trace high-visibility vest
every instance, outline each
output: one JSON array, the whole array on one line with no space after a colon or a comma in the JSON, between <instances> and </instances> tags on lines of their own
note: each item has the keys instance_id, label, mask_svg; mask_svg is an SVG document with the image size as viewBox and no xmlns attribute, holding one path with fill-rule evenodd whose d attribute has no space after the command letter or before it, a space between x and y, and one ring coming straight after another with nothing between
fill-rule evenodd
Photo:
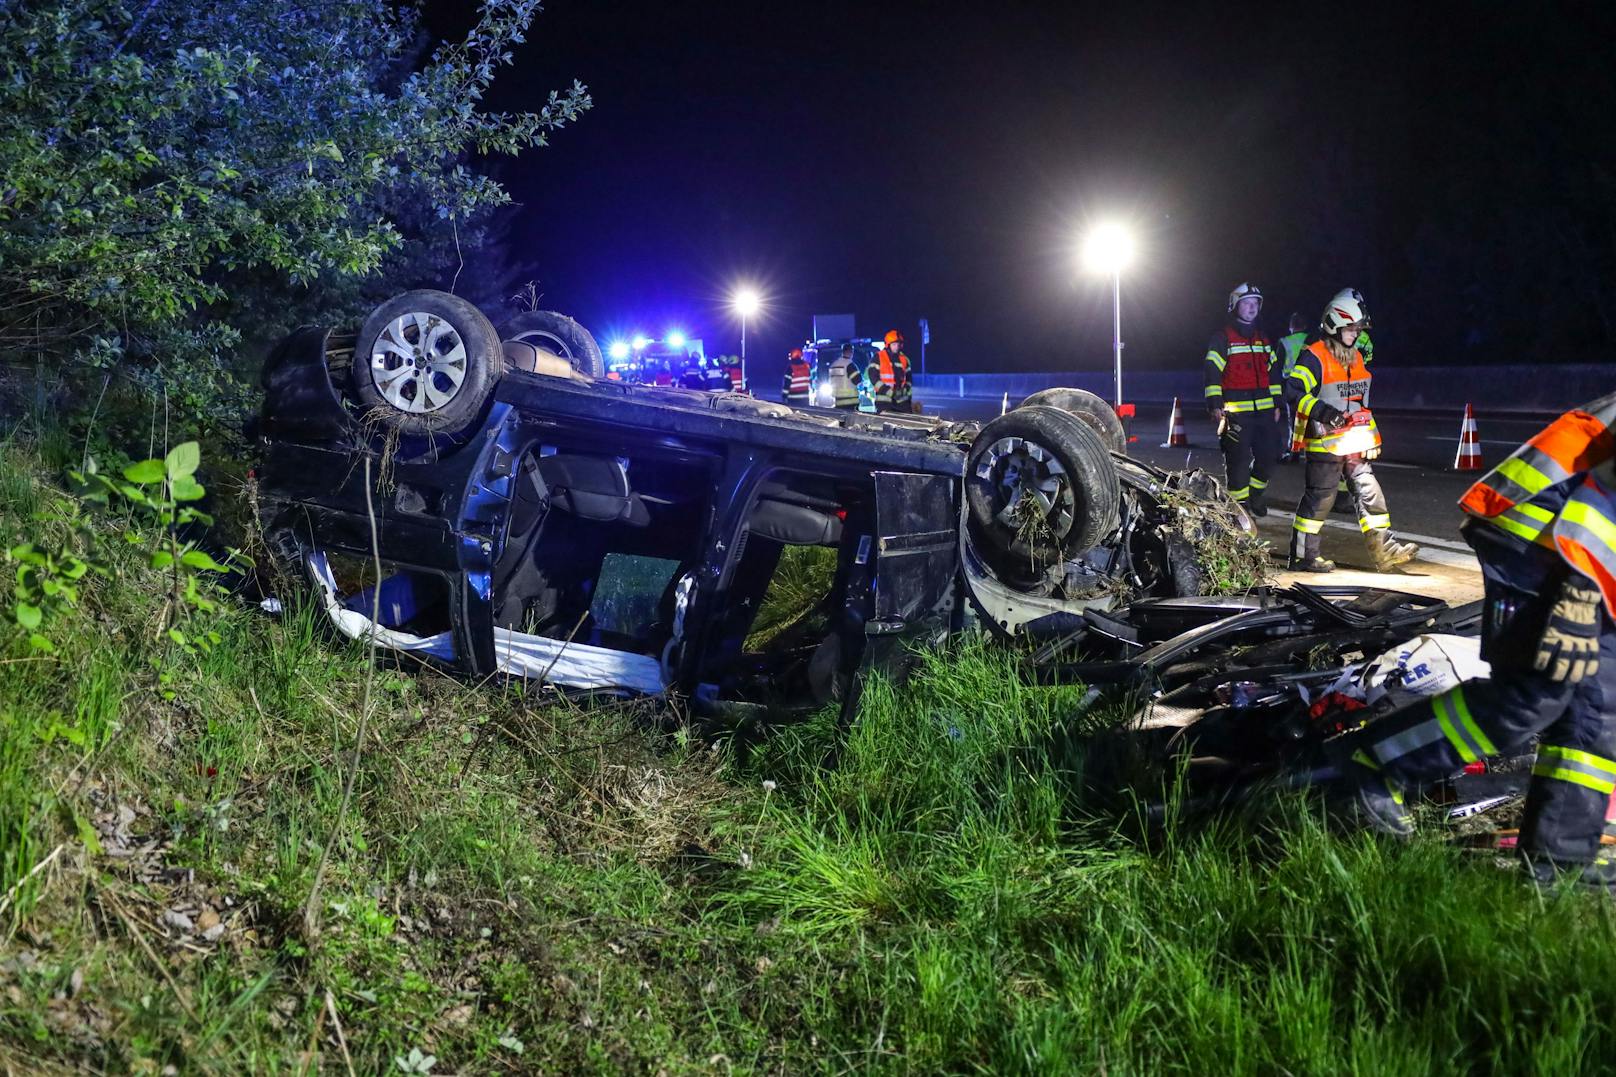
<instances>
[{"instance_id":1,"label":"high-visibility vest","mask_svg":"<svg viewBox=\"0 0 1616 1077\"><path fill-rule=\"evenodd\" d=\"M839 357L832 361L827 369L827 378L833 394L835 408L857 408L859 403L859 393L854 379L857 373L856 368L851 359Z\"/></svg>"},{"instance_id":2,"label":"high-visibility vest","mask_svg":"<svg viewBox=\"0 0 1616 1077\"><path fill-rule=\"evenodd\" d=\"M1205 357L1209 380L1205 390L1207 406L1238 413L1272 409L1282 388L1270 378L1270 367L1275 357L1271 344L1264 333L1253 325L1248 336L1233 325L1226 325L1212 339Z\"/></svg>"},{"instance_id":3,"label":"high-visibility vest","mask_svg":"<svg viewBox=\"0 0 1616 1077\"><path fill-rule=\"evenodd\" d=\"M811 373L809 365L804 359L789 359L783 387L786 399L790 401L808 401L811 389Z\"/></svg>"},{"instance_id":4,"label":"high-visibility vest","mask_svg":"<svg viewBox=\"0 0 1616 1077\"><path fill-rule=\"evenodd\" d=\"M913 391L910 362L906 354L900 351L896 361L895 384L893 394L893 402L900 405L906 404L912 399Z\"/></svg>"},{"instance_id":5,"label":"high-visibility vest","mask_svg":"<svg viewBox=\"0 0 1616 1077\"><path fill-rule=\"evenodd\" d=\"M1459 501L1462 510L1523 542L1539 544L1556 552L1568 565L1598 585L1612 616L1616 618L1616 485L1608 471L1616 453L1616 393L1562 415L1473 485Z\"/></svg>"},{"instance_id":6,"label":"high-visibility vest","mask_svg":"<svg viewBox=\"0 0 1616 1077\"><path fill-rule=\"evenodd\" d=\"M866 378L870 385L872 395L876 401L887 402L893 399L896 382L896 376L889 352L884 347L877 350L866 370Z\"/></svg>"},{"instance_id":7,"label":"high-visibility vest","mask_svg":"<svg viewBox=\"0 0 1616 1077\"><path fill-rule=\"evenodd\" d=\"M1306 336L1306 332L1297 332L1288 334L1281 339L1280 343L1282 355L1282 377L1289 377L1294 366L1304 347Z\"/></svg>"},{"instance_id":8,"label":"high-visibility vest","mask_svg":"<svg viewBox=\"0 0 1616 1077\"><path fill-rule=\"evenodd\" d=\"M1367 406L1371 377L1359 353L1354 348L1350 367L1338 361L1322 339L1305 349L1318 359L1322 376L1312 385L1313 374L1305 364L1297 364L1292 375L1302 379L1306 390L1297 410L1311 413L1314 399L1328 404L1349 417L1352 423L1334 431L1326 431L1320 423L1309 419L1304 432L1304 444L1307 452L1346 456L1360 454L1379 447L1382 443L1377 424Z\"/></svg>"}]
</instances>

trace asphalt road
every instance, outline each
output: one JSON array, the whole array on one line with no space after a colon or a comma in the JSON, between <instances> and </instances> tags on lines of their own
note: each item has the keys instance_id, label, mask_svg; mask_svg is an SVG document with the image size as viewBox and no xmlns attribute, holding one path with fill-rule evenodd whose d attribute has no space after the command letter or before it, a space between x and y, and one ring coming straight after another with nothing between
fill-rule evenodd
<instances>
[{"instance_id":1,"label":"asphalt road","mask_svg":"<svg viewBox=\"0 0 1616 1077\"><path fill-rule=\"evenodd\" d=\"M1481 473L1453 471L1462 415L1376 412L1384 443L1383 457L1373 465L1387 496L1394 532L1427 546L1438 560L1445 549L1473 565L1457 531L1461 516L1455 502ZM1129 452L1162 467L1202 467L1222 477L1223 465L1212 424L1200 406L1185 411L1189 448L1166 448L1170 407L1141 406L1130 432L1137 438ZM1484 467L1491 467L1544 426L1550 417L1477 415ZM953 419L988 419L999 414L1001 401L916 393L926 413ZM1301 465L1281 464L1270 478L1269 505L1282 513L1293 511L1302 491ZM1331 518L1358 530L1351 514L1333 513Z\"/></svg>"}]
</instances>

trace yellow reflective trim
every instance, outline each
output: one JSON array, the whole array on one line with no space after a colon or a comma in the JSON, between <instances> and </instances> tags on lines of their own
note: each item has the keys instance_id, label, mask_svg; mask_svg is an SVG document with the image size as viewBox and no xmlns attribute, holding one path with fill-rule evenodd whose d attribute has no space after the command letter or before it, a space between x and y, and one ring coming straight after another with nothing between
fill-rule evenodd
<instances>
[{"instance_id":1,"label":"yellow reflective trim","mask_svg":"<svg viewBox=\"0 0 1616 1077\"><path fill-rule=\"evenodd\" d=\"M1227 360L1218 352L1209 350L1206 354L1205 360L1212 363L1221 373L1225 368Z\"/></svg>"},{"instance_id":2,"label":"yellow reflective trim","mask_svg":"<svg viewBox=\"0 0 1616 1077\"><path fill-rule=\"evenodd\" d=\"M1259 490L1265 489L1268 485L1267 481L1253 477L1250 481L1251 488Z\"/></svg>"},{"instance_id":3,"label":"yellow reflective trim","mask_svg":"<svg viewBox=\"0 0 1616 1077\"><path fill-rule=\"evenodd\" d=\"M1204 393L1205 397L1222 396L1223 392L1221 385L1209 385L1205 387Z\"/></svg>"},{"instance_id":4,"label":"yellow reflective trim","mask_svg":"<svg viewBox=\"0 0 1616 1077\"><path fill-rule=\"evenodd\" d=\"M1469 709L1461 686L1457 686L1450 692L1450 702L1464 726L1474 739L1477 746L1487 755L1496 755L1497 751L1493 744L1477 724Z\"/></svg>"},{"instance_id":5,"label":"yellow reflective trim","mask_svg":"<svg viewBox=\"0 0 1616 1077\"><path fill-rule=\"evenodd\" d=\"M1371 514L1361 518L1361 529L1366 533L1371 530L1377 530L1390 529L1390 519L1389 514Z\"/></svg>"},{"instance_id":6,"label":"yellow reflective trim","mask_svg":"<svg viewBox=\"0 0 1616 1077\"><path fill-rule=\"evenodd\" d=\"M1298 365L1293 368L1291 376L1296 377L1304 383L1304 387L1308 392L1312 392L1318 388L1319 380L1306 366Z\"/></svg>"},{"instance_id":7,"label":"yellow reflective trim","mask_svg":"<svg viewBox=\"0 0 1616 1077\"><path fill-rule=\"evenodd\" d=\"M1433 698L1433 709L1443 733L1452 746L1457 750L1464 763L1475 762L1479 758L1466 739L1461 736L1453 724L1451 715L1446 705L1446 694Z\"/></svg>"},{"instance_id":8,"label":"yellow reflective trim","mask_svg":"<svg viewBox=\"0 0 1616 1077\"><path fill-rule=\"evenodd\" d=\"M1522 503L1512 506L1512 510L1530 518L1545 524L1551 523L1555 517L1553 513L1539 506L1528 503Z\"/></svg>"},{"instance_id":9,"label":"yellow reflective trim","mask_svg":"<svg viewBox=\"0 0 1616 1077\"><path fill-rule=\"evenodd\" d=\"M1551 478L1519 457L1510 457L1501 463L1496 471L1534 496L1552 484Z\"/></svg>"},{"instance_id":10,"label":"yellow reflective trim","mask_svg":"<svg viewBox=\"0 0 1616 1077\"><path fill-rule=\"evenodd\" d=\"M1610 521L1593 506L1585 502L1574 500L1568 502L1562 510L1561 517L1594 533L1606 546L1616 549L1616 524Z\"/></svg>"},{"instance_id":11,"label":"yellow reflective trim","mask_svg":"<svg viewBox=\"0 0 1616 1077\"><path fill-rule=\"evenodd\" d=\"M1298 516L1294 518L1293 529L1306 534L1317 534L1321 532L1325 521L1308 519Z\"/></svg>"},{"instance_id":12,"label":"yellow reflective trim","mask_svg":"<svg viewBox=\"0 0 1616 1077\"><path fill-rule=\"evenodd\" d=\"M1517 536L1528 542L1535 542L1542 532L1542 528L1530 526L1511 519L1506 514L1490 518L1490 523Z\"/></svg>"},{"instance_id":13,"label":"yellow reflective trim","mask_svg":"<svg viewBox=\"0 0 1616 1077\"><path fill-rule=\"evenodd\" d=\"M1579 770L1547 765L1543 763L1536 763L1531 771L1534 776L1555 779L1579 785L1604 795L1608 795L1616 791L1616 780L1607 781Z\"/></svg>"},{"instance_id":14,"label":"yellow reflective trim","mask_svg":"<svg viewBox=\"0 0 1616 1077\"><path fill-rule=\"evenodd\" d=\"M1580 763L1600 771L1609 773L1616 779L1616 761L1587 751L1551 745L1541 745L1538 752L1539 759L1557 758Z\"/></svg>"},{"instance_id":15,"label":"yellow reflective trim","mask_svg":"<svg viewBox=\"0 0 1616 1077\"><path fill-rule=\"evenodd\" d=\"M1297 409L1302 416L1310 416L1312 409L1319 401L1317 397L1305 392L1298 400Z\"/></svg>"}]
</instances>

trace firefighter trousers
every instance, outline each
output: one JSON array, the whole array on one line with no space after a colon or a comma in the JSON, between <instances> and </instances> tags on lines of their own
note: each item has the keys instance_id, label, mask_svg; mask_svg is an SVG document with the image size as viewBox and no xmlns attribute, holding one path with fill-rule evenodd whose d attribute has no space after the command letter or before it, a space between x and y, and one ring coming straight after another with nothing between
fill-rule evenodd
<instances>
[{"instance_id":1,"label":"firefighter trousers","mask_svg":"<svg viewBox=\"0 0 1616 1077\"><path fill-rule=\"evenodd\" d=\"M1390 519L1385 496L1369 463L1360 455L1344 456L1311 452L1306 454L1303 494L1298 503L1293 524L1292 557L1299 560L1320 557L1322 529L1336 499L1339 485L1345 480L1358 513L1361 527L1367 538L1373 532L1390 529Z\"/></svg>"},{"instance_id":2,"label":"firefighter trousers","mask_svg":"<svg viewBox=\"0 0 1616 1077\"><path fill-rule=\"evenodd\" d=\"M1270 474L1280 452L1280 443L1284 434L1276 420L1277 409L1265 409L1260 411L1236 413L1226 412L1226 427L1219 441L1225 462L1228 488L1232 498L1240 503L1251 500L1260 505L1264 498Z\"/></svg>"},{"instance_id":3,"label":"firefighter trousers","mask_svg":"<svg viewBox=\"0 0 1616 1077\"><path fill-rule=\"evenodd\" d=\"M1483 655L1493 666L1490 680L1467 682L1367 727L1362 750L1353 757L1400 784L1445 777L1475 760L1522 750L1535 734L1539 739L1519 842L1520 851L1537 868L1553 871L1582 868L1595 862L1616 777L1616 626L1606 610L1602 615L1598 672L1576 685L1554 681L1532 668L1532 658L1565 571L1560 569L1544 574L1525 553L1490 551L1490 544L1475 543L1484 569L1486 595Z\"/></svg>"}]
</instances>

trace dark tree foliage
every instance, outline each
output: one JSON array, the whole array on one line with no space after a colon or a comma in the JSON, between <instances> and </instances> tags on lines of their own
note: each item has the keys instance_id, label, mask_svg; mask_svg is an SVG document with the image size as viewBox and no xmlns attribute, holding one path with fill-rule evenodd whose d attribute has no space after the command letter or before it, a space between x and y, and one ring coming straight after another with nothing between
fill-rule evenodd
<instances>
[{"instance_id":1,"label":"dark tree foliage","mask_svg":"<svg viewBox=\"0 0 1616 1077\"><path fill-rule=\"evenodd\" d=\"M186 410L205 411L234 396L241 332L277 331L310 315L357 312L371 280L380 286L458 271L461 254L482 242L489 210L510 201L502 186L467 165L477 155L518 153L574 119L591 103L581 84L552 94L538 111L500 114L482 108L482 98L539 10L538 0L487 0L465 40L424 48L413 8L380 0L261 0L252 4L200 5L181 0L49 0L0 17L0 349L54 369L113 366L161 381Z\"/></svg>"}]
</instances>

